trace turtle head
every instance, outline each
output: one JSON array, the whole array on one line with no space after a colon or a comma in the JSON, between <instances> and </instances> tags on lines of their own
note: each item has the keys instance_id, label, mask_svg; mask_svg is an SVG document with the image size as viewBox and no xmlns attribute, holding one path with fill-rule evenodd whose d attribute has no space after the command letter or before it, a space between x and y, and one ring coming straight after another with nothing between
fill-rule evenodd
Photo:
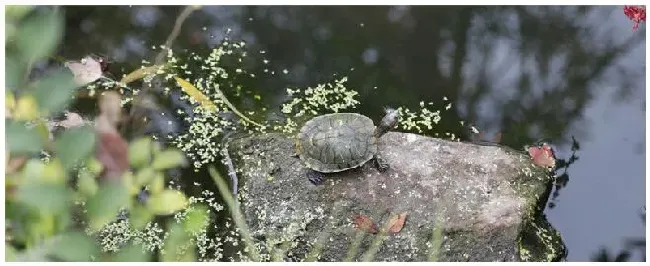
<instances>
[{"instance_id":1,"label":"turtle head","mask_svg":"<svg viewBox=\"0 0 650 266\"><path fill-rule=\"evenodd\" d=\"M300 151L301 153L301 149L299 140L296 140L295 143L295 152L291 154L291 157L299 157Z\"/></svg>"},{"instance_id":2,"label":"turtle head","mask_svg":"<svg viewBox=\"0 0 650 266\"><path fill-rule=\"evenodd\" d=\"M301 151L302 146L301 143L300 139L296 138L295 141L295 149L297 153L300 153Z\"/></svg>"},{"instance_id":3,"label":"turtle head","mask_svg":"<svg viewBox=\"0 0 650 266\"><path fill-rule=\"evenodd\" d=\"M385 115L382 119L380 123L376 128L374 134L374 136L378 138L390 130L396 127L398 123L399 119L399 113L397 109L389 108L391 107L385 107L384 110L386 114Z\"/></svg>"}]
</instances>

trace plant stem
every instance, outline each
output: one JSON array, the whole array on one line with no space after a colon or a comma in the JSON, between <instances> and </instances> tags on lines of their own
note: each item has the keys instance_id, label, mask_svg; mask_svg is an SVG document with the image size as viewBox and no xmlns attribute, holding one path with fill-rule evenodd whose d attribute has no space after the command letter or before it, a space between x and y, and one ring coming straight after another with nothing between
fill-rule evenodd
<instances>
[{"instance_id":1,"label":"plant stem","mask_svg":"<svg viewBox=\"0 0 650 266\"><path fill-rule=\"evenodd\" d=\"M240 230L241 235L245 244L248 248L248 253L252 260L258 262L260 261L260 255L258 251L252 236L247 225L239 207L239 202L235 199L233 197L228 190L228 186L221 176L214 167L215 166L210 166L208 169L210 175L218 188L219 192L222 196L231 213L231 215L235 224Z\"/></svg>"}]
</instances>

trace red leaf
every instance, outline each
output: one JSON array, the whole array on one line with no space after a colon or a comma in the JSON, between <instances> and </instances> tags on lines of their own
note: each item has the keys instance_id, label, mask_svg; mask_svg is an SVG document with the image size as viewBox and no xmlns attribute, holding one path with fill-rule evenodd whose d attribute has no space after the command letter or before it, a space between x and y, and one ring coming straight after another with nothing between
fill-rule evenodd
<instances>
[{"instance_id":1,"label":"red leaf","mask_svg":"<svg viewBox=\"0 0 650 266\"><path fill-rule=\"evenodd\" d=\"M390 226L389 230L387 231L391 234L395 234L399 232L400 232L403 227L404 226L407 213L405 212L398 215L393 216L389 222Z\"/></svg>"},{"instance_id":2,"label":"red leaf","mask_svg":"<svg viewBox=\"0 0 650 266\"><path fill-rule=\"evenodd\" d=\"M363 215L356 215L353 221L355 225L355 228L359 231L363 231L368 232L373 234L377 233L377 227L374 223L370 217Z\"/></svg>"},{"instance_id":3,"label":"red leaf","mask_svg":"<svg viewBox=\"0 0 650 266\"><path fill-rule=\"evenodd\" d=\"M95 120L95 129L98 136L98 140L95 152L96 159L103 165L103 171L101 175L104 179L117 179L121 177L123 173L129 169L128 148L128 144L117 131L116 126L120 119L120 95L114 92L106 92L99 101L100 109L100 115Z\"/></svg>"},{"instance_id":4,"label":"red leaf","mask_svg":"<svg viewBox=\"0 0 650 266\"><path fill-rule=\"evenodd\" d=\"M553 168L555 165L555 158L552 150L550 146L546 144L539 146L529 147L528 150L529 155L530 155L534 165L541 167L548 167Z\"/></svg>"},{"instance_id":5,"label":"red leaf","mask_svg":"<svg viewBox=\"0 0 650 266\"><path fill-rule=\"evenodd\" d=\"M128 152L128 143L118 134L110 132L98 132L98 141L96 149L96 157L98 161L100 161L103 166L102 176L106 179L115 179L120 178L123 173L129 169Z\"/></svg>"}]
</instances>

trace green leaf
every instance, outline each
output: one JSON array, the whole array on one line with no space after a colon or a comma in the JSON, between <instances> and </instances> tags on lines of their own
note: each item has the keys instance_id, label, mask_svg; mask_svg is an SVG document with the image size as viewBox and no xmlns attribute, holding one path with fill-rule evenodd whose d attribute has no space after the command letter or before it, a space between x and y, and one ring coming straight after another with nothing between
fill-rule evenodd
<instances>
[{"instance_id":1,"label":"green leaf","mask_svg":"<svg viewBox=\"0 0 650 266\"><path fill-rule=\"evenodd\" d=\"M159 172L157 172L155 177L151 180L149 189L150 189L151 194L154 195L161 193L164 189L165 185L165 178L163 174Z\"/></svg>"},{"instance_id":2,"label":"green leaf","mask_svg":"<svg viewBox=\"0 0 650 266\"><path fill-rule=\"evenodd\" d=\"M53 214L65 211L68 206L68 194L71 192L66 188L65 184L56 184L31 182L32 183L24 183L17 189L19 200L27 205L35 208L42 212Z\"/></svg>"},{"instance_id":3,"label":"green leaf","mask_svg":"<svg viewBox=\"0 0 650 266\"><path fill-rule=\"evenodd\" d=\"M129 197L127 188L120 184L108 183L109 184L102 185L95 195L87 201L86 207L87 207L92 229L98 229L115 219L120 209L129 205Z\"/></svg>"},{"instance_id":4,"label":"green leaf","mask_svg":"<svg viewBox=\"0 0 650 266\"><path fill-rule=\"evenodd\" d=\"M143 250L142 246L138 244L130 244L125 247L121 248L119 252L113 257L111 261L116 262L148 262L151 255Z\"/></svg>"},{"instance_id":5,"label":"green leaf","mask_svg":"<svg viewBox=\"0 0 650 266\"><path fill-rule=\"evenodd\" d=\"M46 262L50 260L47 257L48 253L52 248L58 244L61 237L61 235L56 235L46 239L40 243L35 244L37 245L32 246L28 249L24 250L19 254L15 261L26 262Z\"/></svg>"},{"instance_id":6,"label":"green leaf","mask_svg":"<svg viewBox=\"0 0 650 266\"><path fill-rule=\"evenodd\" d=\"M42 182L43 178L42 179L46 167L44 162L38 159L29 159L23 168L22 173L23 183Z\"/></svg>"},{"instance_id":7,"label":"green leaf","mask_svg":"<svg viewBox=\"0 0 650 266\"><path fill-rule=\"evenodd\" d=\"M151 139L148 137L145 137L132 141L129 147L129 160L131 165L137 168L145 165L149 164L151 159L152 143Z\"/></svg>"},{"instance_id":8,"label":"green leaf","mask_svg":"<svg viewBox=\"0 0 650 266\"><path fill-rule=\"evenodd\" d=\"M150 183L152 179L156 177L156 171L151 167L146 167L139 170L136 175L135 178L136 185L140 186L149 184Z\"/></svg>"},{"instance_id":9,"label":"green leaf","mask_svg":"<svg viewBox=\"0 0 650 266\"><path fill-rule=\"evenodd\" d=\"M38 81L34 90L34 96L39 104L40 110L46 113L44 115L58 112L64 109L71 100L74 93L77 87L74 82L73 76L71 72L65 69L59 69L59 70L49 75Z\"/></svg>"},{"instance_id":10,"label":"green leaf","mask_svg":"<svg viewBox=\"0 0 650 266\"><path fill-rule=\"evenodd\" d=\"M198 233L205 229L208 224L208 211L206 207L201 205L198 205L189 210L184 221L184 227L186 231L193 233Z\"/></svg>"},{"instance_id":11,"label":"green leaf","mask_svg":"<svg viewBox=\"0 0 650 266\"><path fill-rule=\"evenodd\" d=\"M54 144L55 150L63 165L67 169L69 169L82 159L89 155L92 152L95 145L95 133L93 129L88 126L82 126L84 127L72 128L67 130L61 134Z\"/></svg>"},{"instance_id":12,"label":"green leaf","mask_svg":"<svg viewBox=\"0 0 650 266\"><path fill-rule=\"evenodd\" d=\"M25 75L24 70L24 65L23 67L15 57L17 56L11 54L7 54L5 62L5 90L10 89L8 90L15 91L22 85L22 83Z\"/></svg>"},{"instance_id":13,"label":"green leaf","mask_svg":"<svg viewBox=\"0 0 650 266\"><path fill-rule=\"evenodd\" d=\"M154 214L149 210L145 208L140 206L136 206L130 213L129 221L133 229L137 230L141 230L142 229L151 221L154 216Z\"/></svg>"},{"instance_id":14,"label":"green leaf","mask_svg":"<svg viewBox=\"0 0 650 266\"><path fill-rule=\"evenodd\" d=\"M168 169L180 166L185 164L186 160L184 155L181 151L173 149L168 149L155 154L155 157L152 163L152 167L157 170L161 170Z\"/></svg>"},{"instance_id":15,"label":"green leaf","mask_svg":"<svg viewBox=\"0 0 650 266\"><path fill-rule=\"evenodd\" d=\"M165 215L172 214L177 211L184 209L187 205L187 201L186 196L182 193L178 191L174 190L165 190L160 193L152 195L147 202L149 210L158 215Z\"/></svg>"},{"instance_id":16,"label":"green leaf","mask_svg":"<svg viewBox=\"0 0 650 266\"><path fill-rule=\"evenodd\" d=\"M32 6L10 5L6 5L8 6L5 6L5 12L6 20L10 20L17 21L21 19L35 7L33 6Z\"/></svg>"},{"instance_id":17,"label":"green leaf","mask_svg":"<svg viewBox=\"0 0 650 266\"><path fill-rule=\"evenodd\" d=\"M51 183L61 183L59 184L65 183L67 174L60 161L56 156L47 163L45 165L44 171L41 178L42 182Z\"/></svg>"},{"instance_id":18,"label":"green leaf","mask_svg":"<svg viewBox=\"0 0 650 266\"><path fill-rule=\"evenodd\" d=\"M100 174L103 169L103 165L94 157L90 157L86 162L86 166L89 171L96 176Z\"/></svg>"},{"instance_id":19,"label":"green leaf","mask_svg":"<svg viewBox=\"0 0 650 266\"><path fill-rule=\"evenodd\" d=\"M36 61L53 53L59 42L63 34L63 18L57 9L50 9L45 12L36 12L28 17L23 22L19 27L16 37L16 45L25 60L29 61Z\"/></svg>"},{"instance_id":20,"label":"green leaf","mask_svg":"<svg viewBox=\"0 0 650 266\"><path fill-rule=\"evenodd\" d=\"M24 123L19 122L15 121L6 121L6 142L11 153L17 152L18 153L35 153L40 152L44 144L44 141L38 131L34 128L27 128Z\"/></svg>"},{"instance_id":21,"label":"green leaf","mask_svg":"<svg viewBox=\"0 0 650 266\"><path fill-rule=\"evenodd\" d=\"M56 232L62 232L68 230L69 228L72 224L74 222L72 216L72 212L68 211L64 212L61 212L55 215L55 217L56 229L55 227Z\"/></svg>"},{"instance_id":22,"label":"green leaf","mask_svg":"<svg viewBox=\"0 0 650 266\"><path fill-rule=\"evenodd\" d=\"M84 196L88 197L92 197L98 191L99 187L96 181L96 176L92 174L89 170L84 169L79 172L77 183L77 187L78 191L82 193Z\"/></svg>"},{"instance_id":23,"label":"green leaf","mask_svg":"<svg viewBox=\"0 0 650 266\"><path fill-rule=\"evenodd\" d=\"M14 261L16 261L17 256L18 252L17 251L13 246L6 243L5 246L5 261L9 262Z\"/></svg>"},{"instance_id":24,"label":"green leaf","mask_svg":"<svg viewBox=\"0 0 650 266\"><path fill-rule=\"evenodd\" d=\"M183 261L188 262L195 261L195 253L196 245L190 240L190 236L184 231L182 225L177 223L173 223L167 231L169 235L166 240L164 246L164 252L162 255L162 261L167 262L175 261L178 262Z\"/></svg>"},{"instance_id":25,"label":"green leaf","mask_svg":"<svg viewBox=\"0 0 650 266\"><path fill-rule=\"evenodd\" d=\"M99 256L100 252L99 248L94 241L82 232L70 232L61 236L57 244L50 248L50 255L51 255L60 260L67 261L85 261L83 262L91 261L91 258L96 258Z\"/></svg>"},{"instance_id":26,"label":"green leaf","mask_svg":"<svg viewBox=\"0 0 650 266\"><path fill-rule=\"evenodd\" d=\"M5 47L6 45L9 41L14 39L13 37L15 34L17 30L17 26L15 22L6 20L5 23Z\"/></svg>"}]
</instances>

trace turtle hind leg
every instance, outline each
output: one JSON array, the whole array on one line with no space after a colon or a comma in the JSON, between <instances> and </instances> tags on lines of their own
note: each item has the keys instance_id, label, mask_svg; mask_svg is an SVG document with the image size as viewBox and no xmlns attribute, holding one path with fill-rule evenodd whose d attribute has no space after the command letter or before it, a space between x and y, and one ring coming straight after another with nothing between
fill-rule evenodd
<instances>
[{"instance_id":1,"label":"turtle hind leg","mask_svg":"<svg viewBox=\"0 0 650 266\"><path fill-rule=\"evenodd\" d=\"M375 154L374 161L375 165L377 168L379 172L386 172L390 167L386 160L381 157L382 156L376 155Z\"/></svg>"},{"instance_id":2,"label":"turtle hind leg","mask_svg":"<svg viewBox=\"0 0 650 266\"><path fill-rule=\"evenodd\" d=\"M315 171L311 169L307 169L306 172L307 177L310 182L315 185L321 185L323 182L324 174L320 172Z\"/></svg>"}]
</instances>

